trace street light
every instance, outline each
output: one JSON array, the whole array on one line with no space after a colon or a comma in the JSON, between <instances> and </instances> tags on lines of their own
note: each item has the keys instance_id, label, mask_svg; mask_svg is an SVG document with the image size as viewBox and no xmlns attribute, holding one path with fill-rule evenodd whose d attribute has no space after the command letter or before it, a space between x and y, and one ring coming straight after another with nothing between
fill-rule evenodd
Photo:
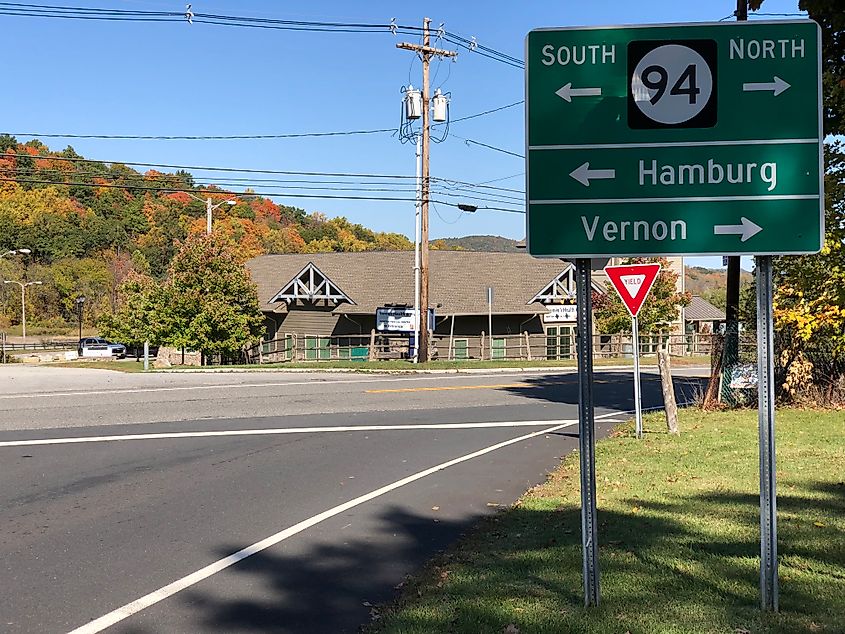
<instances>
[{"instance_id":1,"label":"street light","mask_svg":"<svg viewBox=\"0 0 845 634\"><path fill-rule=\"evenodd\" d=\"M21 290L22 316L22 333L23 343L26 344L26 323L25 300L25 291L26 287L34 285L42 285L43 281L24 282L9 280L4 280L4 284L16 284L20 286Z\"/></svg>"},{"instance_id":2,"label":"street light","mask_svg":"<svg viewBox=\"0 0 845 634\"><path fill-rule=\"evenodd\" d=\"M83 305L86 300L86 296L78 296L75 301L77 307L80 345L81 345L82 335L83 307Z\"/></svg>"},{"instance_id":3,"label":"street light","mask_svg":"<svg viewBox=\"0 0 845 634\"><path fill-rule=\"evenodd\" d=\"M209 236L212 232L212 212L223 205L228 205L232 206L237 204L237 200L226 200L212 206L213 201L211 197L203 199L189 192L185 192L191 197L206 204L206 232Z\"/></svg>"}]
</instances>

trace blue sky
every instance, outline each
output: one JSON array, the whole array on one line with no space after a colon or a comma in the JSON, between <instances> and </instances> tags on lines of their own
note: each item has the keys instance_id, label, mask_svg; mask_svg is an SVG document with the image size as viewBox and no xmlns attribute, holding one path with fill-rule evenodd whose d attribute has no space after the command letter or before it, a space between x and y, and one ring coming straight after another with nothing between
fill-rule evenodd
<instances>
[{"instance_id":1,"label":"blue sky","mask_svg":"<svg viewBox=\"0 0 845 634\"><path fill-rule=\"evenodd\" d=\"M196 24L57 20L3 15L0 19L4 48L4 98L0 104L0 130L28 140L22 133L165 135L271 134L378 129L399 126L401 86L420 83L421 66L412 53L394 48L397 42L414 40L412 36L389 34L300 33ZM266 140L182 141L42 139L55 150L70 144L82 155L99 160L302 171L414 175L414 148L387 133L362 136ZM435 28L442 22L452 32L521 59L525 33L536 27L702 21L714 21L732 14L735 0L682 1L504 2L487 0L428 6ZM523 159L466 143L470 139L522 154L524 143L524 113L520 106L451 126L449 138L432 148L432 175L470 182L497 180L496 186L523 189ZM523 71L460 49L456 62L433 63L434 86L451 93L451 118L464 117L523 99ZM413 3L329 1L297 4L252 0L233 2L198 0L192 3L195 12L271 18L348 22L388 23L394 16L399 24L420 25L424 16ZM413 235L413 203L279 198L275 200L332 216L342 215L375 229ZM487 211L468 215L438 204L431 218L431 237L486 234L523 238L525 218L520 214ZM165 11L184 11L184 3L166 0L78 1L66 5ZM763 12L796 13L796 0L765 0ZM695 258L690 263L720 266L720 258ZM198 180L211 173L194 170Z\"/></svg>"}]
</instances>

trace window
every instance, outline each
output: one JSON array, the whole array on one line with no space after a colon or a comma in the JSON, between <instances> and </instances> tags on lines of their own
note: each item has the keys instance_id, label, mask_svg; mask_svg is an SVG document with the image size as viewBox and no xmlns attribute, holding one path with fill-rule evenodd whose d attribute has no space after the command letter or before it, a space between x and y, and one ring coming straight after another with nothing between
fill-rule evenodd
<instances>
[{"instance_id":1,"label":"window","mask_svg":"<svg viewBox=\"0 0 845 634\"><path fill-rule=\"evenodd\" d=\"M305 336L305 356L306 360L327 360L331 358L330 343L330 337L325 337Z\"/></svg>"},{"instance_id":2,"label":"window","mask_svg":"<svg viewBox=\"0 0 845 634\"><path fill-rule=\"evenodd\" d=\"M551 360L566 359L572 358L573 354L575 326L561 326L559 327L548 327L546 333L547 359Z\"/></svg>"},{"instance_id":3,"label":"window","mask_svg":"<svg viewBox=\"0 0 845 634\"><path fill-rule=\"evenodd\" d=\"M506 339L502 338L492 338L491 359L506 359Z\"/></svg>"},{"instance_id":4,"label":"window","mask_svg":"<svg viewBox=\"0 0 845 634\"><path fill-rule=\"evenodd\" d=\"M284 338L284 356L285 360L292 360L294 356L295 350L295 340L293 334L286 334Z\"/></svg>"},{"instance_id":5,"label":"window","mask_svg":"<svg viewBox=\"0 0 845 634\"><path fill-rule=\"evenodd\" d=\"M453 343L453 359L469 359L468 350L468 339L455 339Z\"/></svg>"}]
</instances>

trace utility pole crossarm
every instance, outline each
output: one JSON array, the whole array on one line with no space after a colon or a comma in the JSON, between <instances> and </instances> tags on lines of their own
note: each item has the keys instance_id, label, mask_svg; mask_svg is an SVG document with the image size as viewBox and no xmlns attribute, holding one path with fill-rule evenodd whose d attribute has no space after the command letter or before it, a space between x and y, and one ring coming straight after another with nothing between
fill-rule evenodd
<instances>
[{"instance_id":1,"label":"utility pole crossarm","mask_svg":"<svg viewBox=\"0 0 845 634\"><path fill-rule=\"evenodd\" d=\"M428 46L403 42L395 44L397 48L412 51L419 52L427 56L453 57L457 57L458 53L457 51L451 51L443 49L440 49Z\"/></svg>"}]
</instances>

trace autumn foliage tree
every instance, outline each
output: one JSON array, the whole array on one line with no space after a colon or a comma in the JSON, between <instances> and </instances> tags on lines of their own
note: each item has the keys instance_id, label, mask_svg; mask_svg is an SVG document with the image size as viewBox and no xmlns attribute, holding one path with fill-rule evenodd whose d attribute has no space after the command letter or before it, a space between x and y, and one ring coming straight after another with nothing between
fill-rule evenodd
<instances>
[{"instance_id":1,"label":"autumn foliage tree","mask_svg":"<svg viewBox=\"0 0 845 634\"><path fill-rule=\"evenodd\" d=\"M173 259L161 293L153 295L153 303L157 312L155 336L159 344L200 351L205 354L232 354L257 341L263 333L264 319L260 310L257 289L246 268L240 263L227 246L224 238L215 235L207 236L190 237Z\"/></svg>"},{"instance_id":2,"label":"autumn foliage tree","mask_svg":"<svg viewBox=\"0 0 845 634\"><path fill-rule=\"evenodd\" d=\"M643 304L638 315L640 332L650 333L667 332L670 324L679 318L680 308L688 305L691 298L689 293L682 293L677 291L678 274L670 268L670 262L665 258L633 258L624 260L623 264L635 264L656 262L661 264L661 270L647 298ZM600 333L606 334L629 332L631 328L631 318L614 287L608 281L605 294L593 292L592 298L597 328Z\"/></svg>"}]
</instances>

